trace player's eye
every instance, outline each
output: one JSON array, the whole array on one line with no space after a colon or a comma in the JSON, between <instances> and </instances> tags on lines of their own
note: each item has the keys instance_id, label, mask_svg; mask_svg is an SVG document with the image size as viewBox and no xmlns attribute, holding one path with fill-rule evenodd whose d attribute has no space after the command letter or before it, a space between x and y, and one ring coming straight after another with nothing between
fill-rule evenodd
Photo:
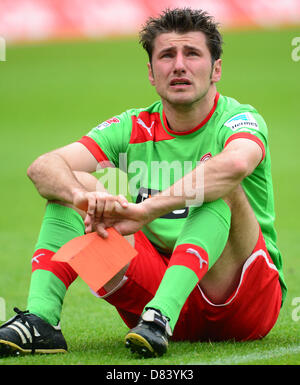
<instances>
[{"instance_id":1,"label":"player's eye","mask_svg":"<svg viewBox=\"0 0 300 385\"><path fill-rule=\"evenodd\" d=\"M170 53L165 53L161 55L161 58L170 58L174 56Z\"/></svg>"},{"instance_id":2,"label":"player's eye","mask_svg":"<svg viewBox=\"0 0 300 385\"><path fill-rule=\"evenodd\" d=\"M199 56L199 53L196 51L190 51L186 54L189 56Z\"/></svg>"}]
</instances>

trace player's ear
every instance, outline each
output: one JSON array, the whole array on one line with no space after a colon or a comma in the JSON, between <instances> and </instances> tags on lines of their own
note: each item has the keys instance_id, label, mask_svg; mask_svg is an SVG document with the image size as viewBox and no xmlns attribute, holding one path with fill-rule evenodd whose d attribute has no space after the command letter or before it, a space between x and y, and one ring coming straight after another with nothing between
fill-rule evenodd
<instances>
[{"instance_id":1,"label":"player's ear","mask_svg":"<svg viewBox=\"0 0 300 385\"><path fill-rule=\"evenodd\" d=\"M222 72L222 60L220 59L216 59L218 60L215 60L213 65L211 79L213 83L220 81Z\"/></svg>"},{"instance_id":2,"label":"player's ear","mask_svg":"<svg viewBox=\"0 0 300 385\"><path fill-rule=\"evenodd\" d=\"M152 64L150 62L147 64L148 68L148 77L151 85L154 86L155 86L155 83L153 71Z\"/></svg>"}]
</instances>

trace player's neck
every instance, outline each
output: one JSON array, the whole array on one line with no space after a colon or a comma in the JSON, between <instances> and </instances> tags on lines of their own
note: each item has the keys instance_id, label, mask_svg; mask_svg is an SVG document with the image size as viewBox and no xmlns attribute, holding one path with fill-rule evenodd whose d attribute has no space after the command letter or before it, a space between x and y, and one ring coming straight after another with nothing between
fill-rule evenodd
<instances>
[{"instance_id":1,"label":"player's neck","mask_svg":"<svg viewBox=\"0 0 300 385\"><path fill-rule=\"evenodd\" d=\"M210 112L213 107L217 91L215 87L214 87L209 90L205 96L198 101L191 105L173 105L166 100L162 100L164 111L168 124L169 128L174 131L181 132L185 132L191 130L200 124L207 116Z\"/></svg>"}]
</instances>

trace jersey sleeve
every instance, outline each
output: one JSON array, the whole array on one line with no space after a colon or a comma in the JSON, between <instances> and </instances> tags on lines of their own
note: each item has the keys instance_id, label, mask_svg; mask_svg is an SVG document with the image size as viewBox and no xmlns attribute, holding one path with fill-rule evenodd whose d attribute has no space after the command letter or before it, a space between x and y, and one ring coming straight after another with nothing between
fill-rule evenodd
<instances>
[{"instance_id":1,"label":"jersey sleeve","mask_svg":"<svg viewBox=\"0 0 300 385\"><path fill-rule=\"evenodd\" d=\"M236 139L242 138L251 140L257 143L260 147L262 151L262 155L261 162L264 160L268 143L268 135L267 126L263 118L255 111L243 111L231 115L231 116L226 115L226 119L221 127L219 134L219 142L222 149L226 147L229 143Z\"/></svg>"},{"instance_id":2,"label":"jersey sleeve","mask_svg":"<svg viewBox=\"0 0 300 385\"><path fill-rule=\"evenodd\" d=\"M129 112L125 112L113 117L103 122L91 130L78 141L82 144L90 151L97 161L103 165L103 167L114 167L119 168L120 153L126 153L130 138L132 127L132 120Z\"/></svg>"}]
</instances>

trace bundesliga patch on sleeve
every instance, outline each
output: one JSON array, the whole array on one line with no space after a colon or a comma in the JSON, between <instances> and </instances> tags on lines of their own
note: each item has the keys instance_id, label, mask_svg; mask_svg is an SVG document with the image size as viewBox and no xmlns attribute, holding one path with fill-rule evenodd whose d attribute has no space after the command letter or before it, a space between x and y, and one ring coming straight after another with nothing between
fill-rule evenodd
<instances>
[{"instance_id":1,"label":"bundesliga patch on sleeve","mask_svg":"<svg viewBox=\"0 0 300 385\"><path fill-rule=\"evenodd\" d=\"M113 117L113 118L107 120L103 122L96 127L95 128L95 129L100 130L102 130L114 123L120 123L120 121L117 117Z\"/></svg>"},{"instance_id":2,"label":"bundesliga patch on sleeve","mask_svg":"<svg viewBox=\"0 0 300 385\"><path fill-rule=\"evenodd\" d=\"M229 128L233 131L237 131L240 129L248 128L249 129L259 130L259 128L258 124L250 112L244 112L236 115L231 118L224 123L225 126Z\"/></svg>"}]
</instances>

